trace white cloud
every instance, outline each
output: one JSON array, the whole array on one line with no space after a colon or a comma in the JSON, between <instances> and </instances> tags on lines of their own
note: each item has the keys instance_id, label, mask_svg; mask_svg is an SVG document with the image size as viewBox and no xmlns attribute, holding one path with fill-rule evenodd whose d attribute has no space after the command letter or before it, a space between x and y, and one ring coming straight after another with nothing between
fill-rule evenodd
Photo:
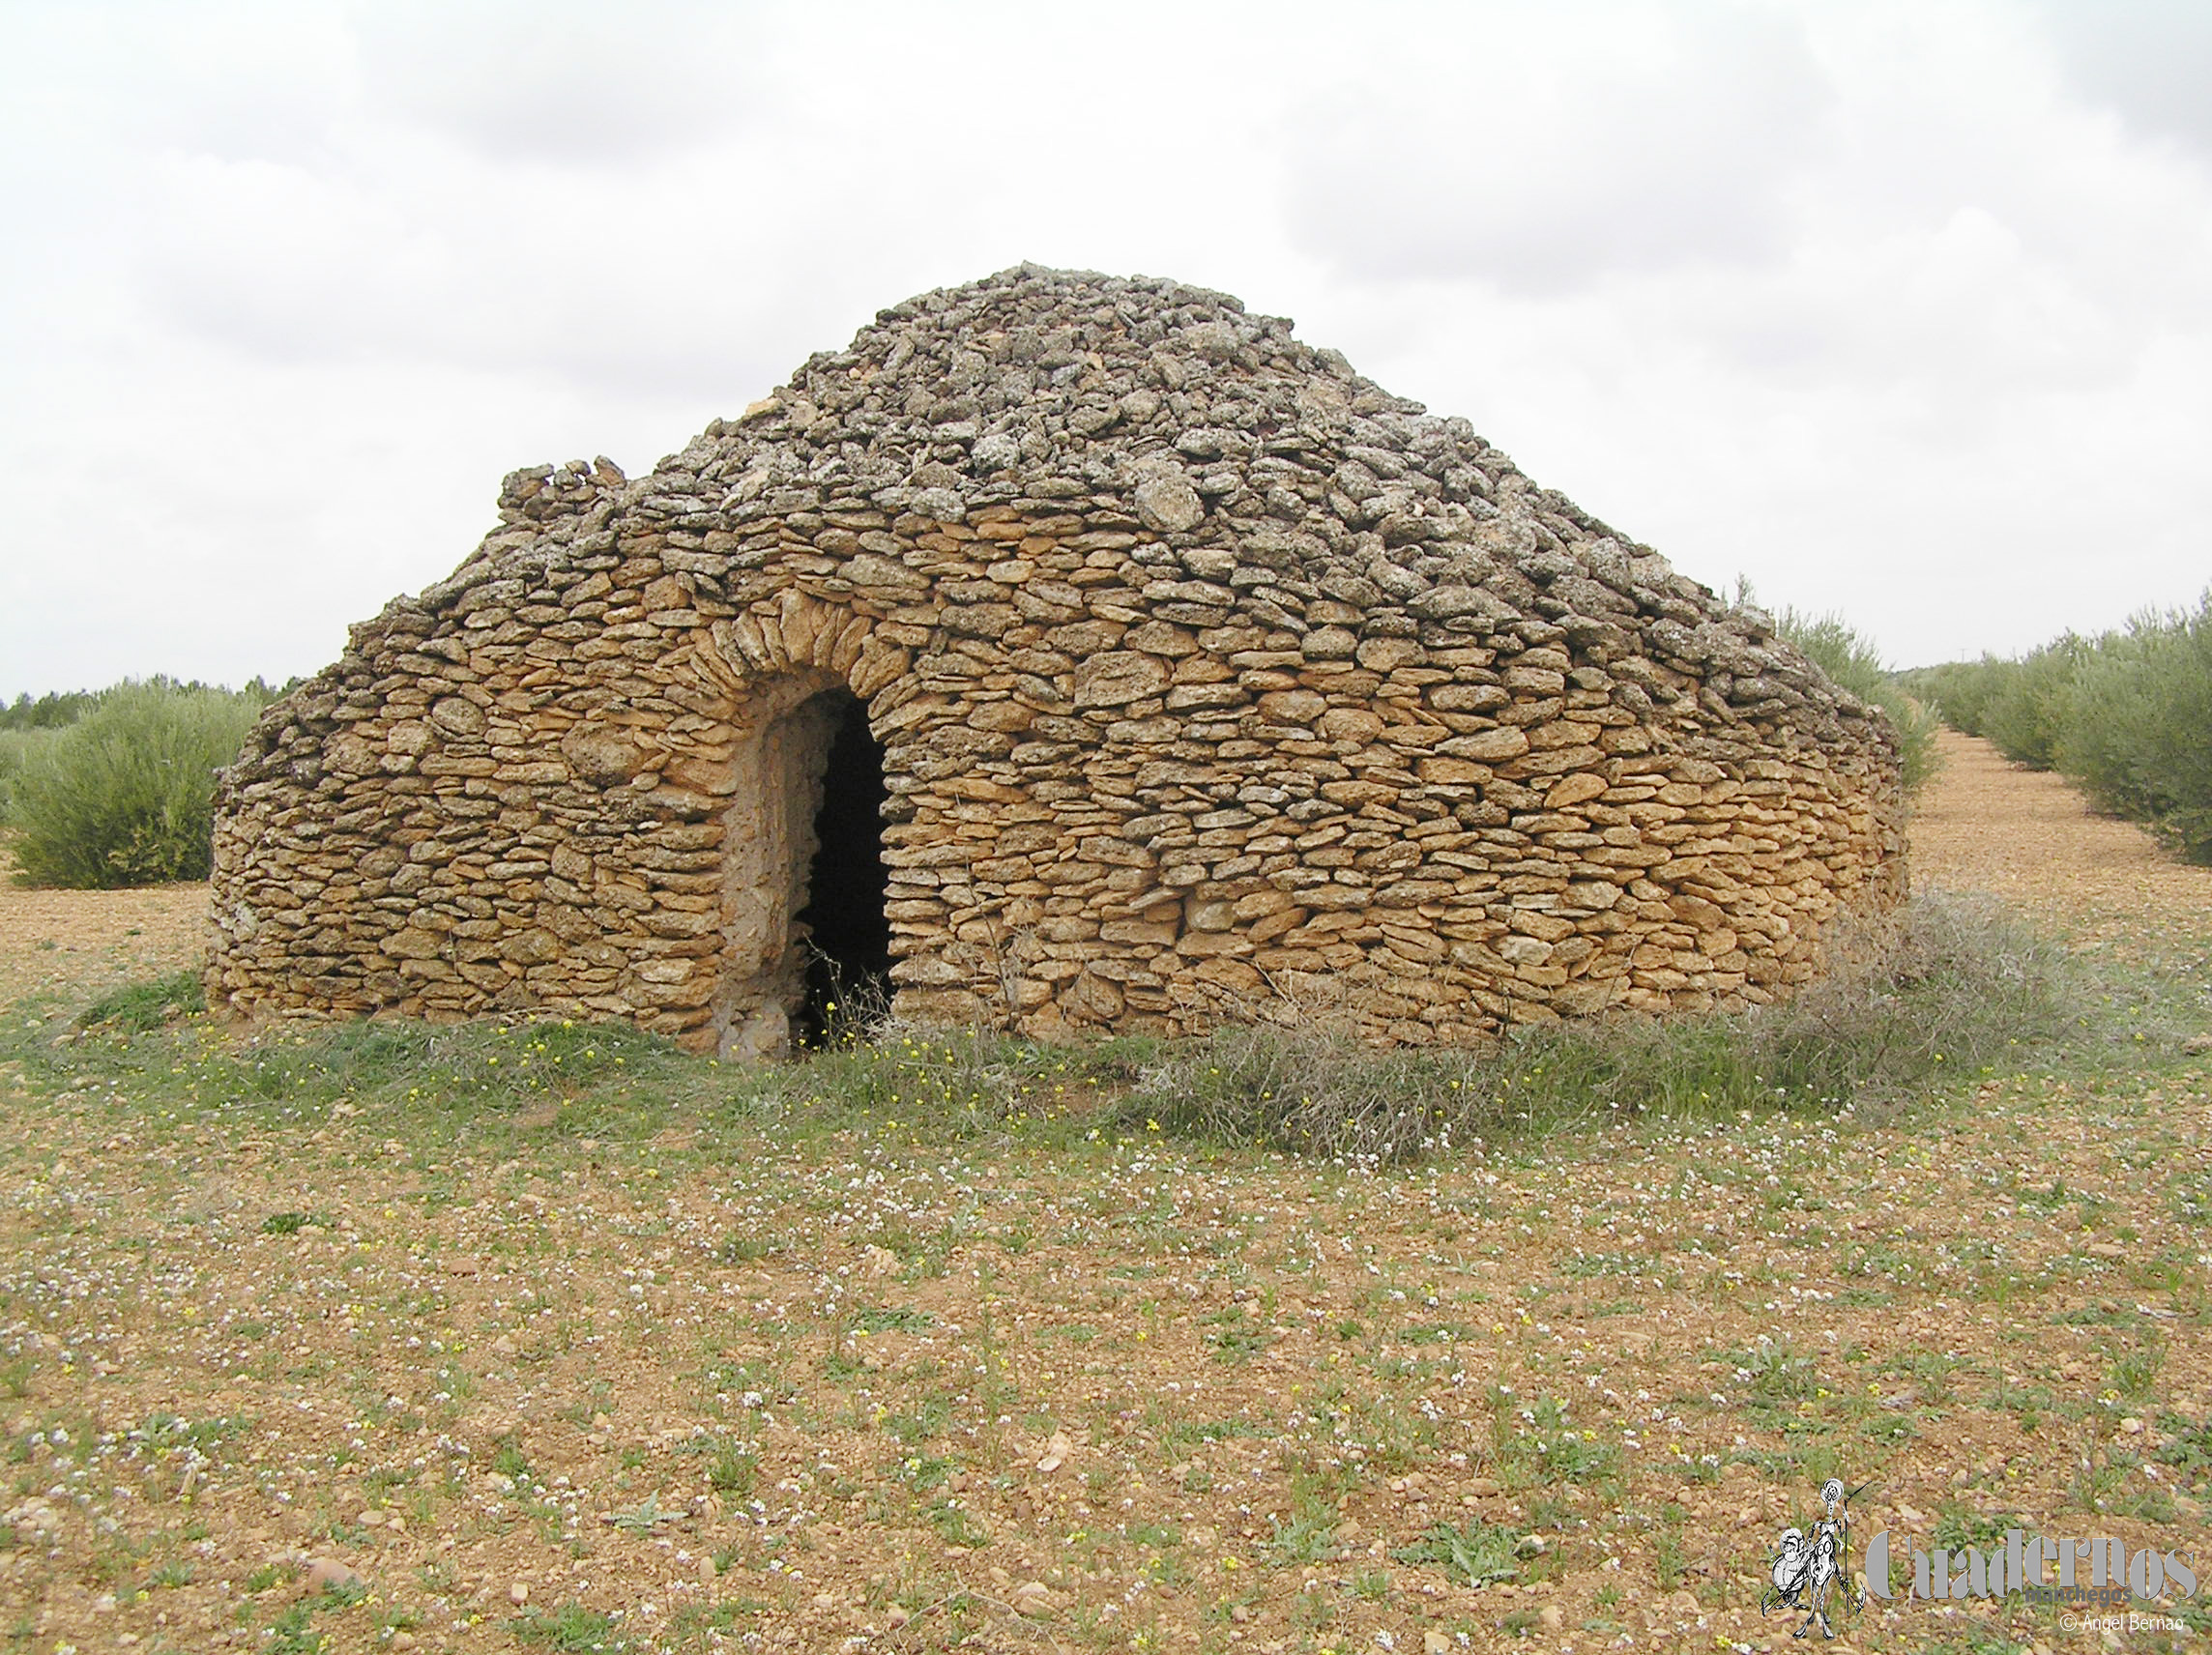
<instances>
[{"instance_id":1,"label":"white cloud","mask_svg":"<svg viewBox=\"0 0 2212 1655\"><path fill-rule=\"evenodd\" d=\"M2203 31L2145 0L2094 42L2080 0L1601 0L1363 8L681 5L607 9L548 0L38 3L15 6L0 79L0 479L15 506L0 538L0 695L160 670L229 679L311 671L386 597L442 576L488 524L498 476L518 463L608 452L635 470L846 337L881 305L1024 259L1182 276L1288 314L1388 385L1471 419L1535 475L1716 584L1747 570L1770 601L1843 610L1905 660L2023 646L2200 588L2212 487L2212 151L2170 90Z\"/></svg>"},{"instance_id":2,"label":"white cloud","mask_svg":"<svg viewBox=\"0 0 2212 1655\"><path fill-rule=\"evenodd\" d=\"M1475 281L1528 295L1572 291L1616 274L1767 258L1788 247L1798 212L1791 185L1830 140L1825 130L1833 95L1796 18L1766 5L1641 3L1524 10L1450 39L1408 30L1292 120L1283 137L1294 175L1290 204L1295 242L1320 262L1362 277Z\"/></svg>"},{"instance_id":3,"label":"white cloud","mask_svg":"<svg viewBox=\"0 0 2212 1655\"><path fill-rule=\"evenodd\" d=\"M757 9L688 0L626 0L621 8L558 0L371 0L349 7L364 100L444 133L491 158L526 167L571 166L611 172L721 139L759 119L767 97L760 74L765 30Z\"/></svg>"},{"instance_id":4,"label":"white cloud","mask_svg":"<svg viewBox=\"0 0 2212 1655\"><path fill-rule=\"evenodd\" d=\"M2171 137L2212 161L2212 102L2205 90L2212 82L2212 11L2197 0L2031 0L2060 72L2084 99L2115 110L2132 129L2147 137Z\"/></svg>"}]
</instances>

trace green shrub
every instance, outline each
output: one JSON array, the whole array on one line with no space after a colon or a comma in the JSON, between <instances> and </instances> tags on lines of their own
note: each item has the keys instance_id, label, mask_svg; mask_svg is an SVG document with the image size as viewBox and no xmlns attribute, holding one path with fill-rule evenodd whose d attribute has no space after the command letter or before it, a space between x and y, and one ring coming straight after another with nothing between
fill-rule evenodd
<instances>
[{"instance_id":1,"label":"green shrub","mask_svg":"<svg viewBox=\"0 0 2212 1655\"><path fill-rule=\"evenodd\" d=\"M1899 676L1903 687L1915 698L1933 707L1942 722L1969 736L1985 737L1988 711L2022 670L2020 662L1985 654L1979 660L1951 662L1912 670Z\"/></svg>"},{"instance_id":2,"label":"green shrub","mask_svg":"<svg viewBox=\"0 0 2212 1655\"><path fill-rule=\"evenodd\" d=\"M8 822L19 834L14 849L25 883L70 888L101 888L208 877L215 771L232 761L265 702L260 691L237 692L157 681L123 683L103 692L82 716L27 750L7 784Z\"/></svg>"},{"instance_id":3,"label":"green shrub","mask_svg":"<svg viewBox=\"0 0 2212 1655\"><path fill-rule=\"evenodd\" d=\"M629 1640L620 1635L615 1616L588 1610L579 1603L569 1602L551 1611L530 1608L506 1624L518 1642L545 1647L567 1655L597 1655L600 1652L619 1652L632 1647Z\"/></svg>"},{"instance_id":4,"label":"green shrub","mask_svg":"<svg viewBox=\"0 0 2212 1655\"><path fill-rule=\"evenodd\" d=\"M0 728L0 825L6 822L15 779L56 736L55 731L40 728Z\"/></svg>"},{"instance_id":5,"label":"green shrub","mask_svg":"<svg viewBox=\"0 0 2212 1655\"><path fill-rule=\"evenodd\" d=\"M1392 1551L1391 1556L1400 1562L1437 1565L1456 1584L1472 1588L1518 1578L1519 1568L1516 1558L1517 1539L1511 1530L1484 1524L1479 1519L1470 1519L1459 1528L1441 1523L1432 1525L1418 1540Z\"/></svg>"},{"instance_id":6,"label":"green shrub","mask_svg":"<svg viewBox=\"0 0 2212 1655\"><path fill-rule=\"evenodd\" d=\"M1776 622L1779 635L1814 661L1833 682L1864 702L1883 710L1896 733L1904 787L1908 796L1916 794L1939 767L1934 737L1940 721L1934 709L1910 690L1896 674L1885 667L1874 643L1836 615L1809 617L1786 608Z\"/></svg>"},{"instance_id":7,"label":"green shrub","mask_svg":"<svg viewBox=\"0 0 2212 1655\"><path fill-rule=\"evenodd\" d=\"M2064 701L2053 753L2056 766L2102 808L2147 824L2177 843L2194 860L2212 861L2212 594L2208 594L2196 613L2141 617L2125 633L2107 636L2079 663Z\"/></svg>"},{"instance_id":8,"label":"green shrub","mask_svg":"<svg viewBox=\"0 0 2212 1655\"><path fill-rule=\"evenodd\" d=\"M206 1010L203 983L198 971L185 970L156 979L125 985L97 999L77 1019L79 1029L102 1028L126 1034L147 1032L180 1018Z\"/></svg>"},{"instance_id":9,"label":"green shrub","mask_svg":"<svg viewBox=\"0 0 2212 1655\"><path fill-rule=\"evenodd\" d=\"M2095 646L2070 632L2029 654L2000 680L1982 714L1982 732L2006 757L2034 769L2053 769L2068 700L2078 669Z\"/></svg>"}]
</instances>

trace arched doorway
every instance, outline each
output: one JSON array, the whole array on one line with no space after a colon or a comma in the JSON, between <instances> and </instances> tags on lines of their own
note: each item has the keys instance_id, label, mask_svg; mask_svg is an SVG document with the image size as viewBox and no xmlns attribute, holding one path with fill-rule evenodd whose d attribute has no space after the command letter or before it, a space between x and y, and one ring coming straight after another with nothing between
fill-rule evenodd
<instances>
[{"instance_id":1,"label":"arched doorway","mask_svg":"<svg viewBox=\"0 0 2212 1655\"><path fill-rule=\"evenodd\" d=\"M885 910L888 880L883 855L884 749L870 732L865 703L829 673L811 672L760 682L738 711L731 798L721 828L723 918L714 1016L718 1049L727 1059L755 1060L820 1042L836 1002L841 1013L888 1000L891 935Z\"/></svg>"},{"instance_id":2,"label":"arched doorway","mask_svg":"<svg viewBox=\"0 0 2212 1655\"><path fill-rule=\"evenodd\" d=\"M867 1015L888 1003L891 930L885 911L888 872L883 858L884 748L870 731L866 706L847 689L833 689L814 698L830 732L820 776L820 801L813 823L813 850L795 930L801 926L807 955L804 1001L794 1016L794 1043L815 1045L843 1019Z\"/></svg>"}]
</instances>

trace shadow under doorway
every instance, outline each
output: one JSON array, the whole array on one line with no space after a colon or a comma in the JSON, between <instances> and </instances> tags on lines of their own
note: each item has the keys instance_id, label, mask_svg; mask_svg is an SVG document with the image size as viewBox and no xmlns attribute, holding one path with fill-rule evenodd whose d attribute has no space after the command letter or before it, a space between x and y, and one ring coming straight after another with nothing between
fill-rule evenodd
<instances>
[{"instance_id":1,"label":"shadow under doorway","mask_svg":"<svg viewBox=\"0 0 2212 1655\"><path fill-rule=\"evenodd\" d=\"M885 909L888 874L883 859L884 749L870 732L866 705L848 692L835 692L837 724L827 756L821 805L814 824L816 849L808 873L806 905L796 917L807 928L806 997L792 1029L795 1046L817 1049L840 1029L871 1020L888 1007L891 932Z\"/></svg>"}]
</instances>

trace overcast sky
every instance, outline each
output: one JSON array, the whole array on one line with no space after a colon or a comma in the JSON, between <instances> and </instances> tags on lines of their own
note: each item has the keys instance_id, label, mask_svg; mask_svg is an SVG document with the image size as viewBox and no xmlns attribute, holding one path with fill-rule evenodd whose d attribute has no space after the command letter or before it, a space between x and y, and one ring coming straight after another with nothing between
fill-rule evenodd
<instances>
[{"instance_id":1,"label":"overcast sky","mask_svg":"<svg viewBox=\"0 0 2212 1655\"><path fill-rule=\"evenodd\" d=\"M2023 647L2197 598L2212 564L2212 0L1543 0L1448 5L763 5L540 0L0 1L0 697L161 672L224 682L309 673L335 657L348 624L448 573L490 525L499 476L518 465L607 453L635 475L900 299L1022 261L1172 276L1235 293L1437 413L1463 414L1528 472L1717 588L1746 574L1766 605L1844 613L1901 666Z\"/></svg>"}]
</instances>

